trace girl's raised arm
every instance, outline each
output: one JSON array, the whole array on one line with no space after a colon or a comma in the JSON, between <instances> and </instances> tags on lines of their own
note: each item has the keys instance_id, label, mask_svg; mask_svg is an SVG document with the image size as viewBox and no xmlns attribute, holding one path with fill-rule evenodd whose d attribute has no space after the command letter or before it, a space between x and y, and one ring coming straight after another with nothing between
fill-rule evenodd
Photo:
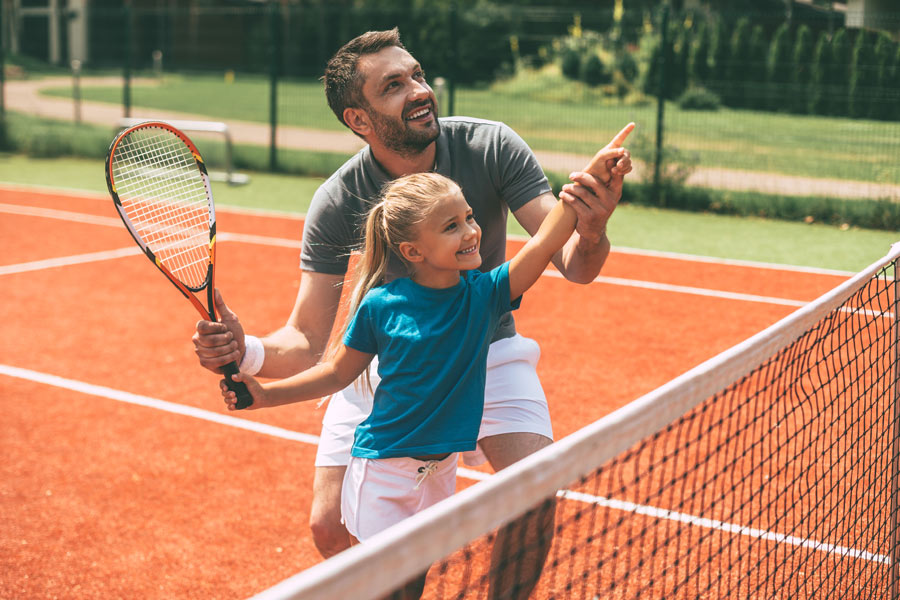
<instances>
[{"instance_id":1,"label":"girl's raised arm","mask_svg":"<svg viewBox=\"0 0 900 600\"><path fill-rule=\"evenodd\" d=\"M534 284L546 268L555 254L563 247L574 231L576 220L575 210L562 201L558 201L548 214L535 234L515 256L511 259L509 268L510 298L515 299L519 297Z\"/></svg>"}]
</instances>

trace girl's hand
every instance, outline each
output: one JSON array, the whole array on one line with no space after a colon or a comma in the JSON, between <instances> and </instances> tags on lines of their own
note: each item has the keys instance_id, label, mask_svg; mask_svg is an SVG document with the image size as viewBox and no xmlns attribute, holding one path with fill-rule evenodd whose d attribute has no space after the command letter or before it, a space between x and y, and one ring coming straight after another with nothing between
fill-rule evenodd
<instances>
[{"instance_id":1,"label":"girl's hand","mask_svg":"<svg viewBox=\"0 0 900 600\"><path fill-rule=\"evenodd\" d=\"M235 382L244 382L253 399L253 403L244 410L249 410L266 407L266 392L255 378L249 375L242 373L237 373L231 377ZM229 390L224 379L219 382L223 399L229 411L236 411L236 404L237 400L236 395L233 391Z\"/></svg>"}]
</instances>

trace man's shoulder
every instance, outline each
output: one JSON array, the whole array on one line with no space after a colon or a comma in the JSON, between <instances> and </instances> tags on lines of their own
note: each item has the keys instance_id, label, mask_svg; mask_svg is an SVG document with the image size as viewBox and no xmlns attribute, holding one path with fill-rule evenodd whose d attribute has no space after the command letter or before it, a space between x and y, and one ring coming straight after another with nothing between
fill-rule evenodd
<instances>
[{"instance_id":1,"label":"man's shoulder","mask_svg":"<svg viewBox=\"0 0 900 600\"><path fill-rule=\"evenodd\" d=\"M317 195L323 194L332 198L343 196L348 190L357 187L360 179L364 174L364 153L366 149L364 148L349 158L324 181L319 187L316 192Z\"/></svg>"},{"instance_id":2,"label":"man's shoulder","mask_svg":"<svg viewBox=\"0 0 900 600\"><path fill-rule=\"evenodd\" d=\"M446 137L448 147L453 154L464 154L471 151L499 156L521 146L524 143L514 130L503 122L464 116L454 116L441 119L441 135Z\"/></svg>"},{"instance_id":3,"label":"man's shoulder","mask_svg":"<svg viewBox=\"0 0 900 600\"><path fill-rule=\"evenodd\" d=\"M483 134L489 134L508 129L510 128L503 122L472 117L462 116L453 116L451 117L442 117L440 120L442 130L442 134L446 132L452 135L480 133Z\"/></svg>"}]
</instances>

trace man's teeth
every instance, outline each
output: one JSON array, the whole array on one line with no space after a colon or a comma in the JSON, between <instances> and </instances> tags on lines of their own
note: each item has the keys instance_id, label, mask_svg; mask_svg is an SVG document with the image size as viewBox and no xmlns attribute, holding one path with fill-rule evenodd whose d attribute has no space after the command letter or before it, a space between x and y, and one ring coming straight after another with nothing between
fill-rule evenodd
<instances>
[{"instance_id":1,"label":"man's teeth","mask_svg":"<svg viewBox=\"0 0 900 600\"><path fill-rule=\"evenodd\" d=\"M407 119L410 120L416 119L426 115L426 114L430 113L430 108L425 107L411 114Z\"/></svg>"}]
</instances>

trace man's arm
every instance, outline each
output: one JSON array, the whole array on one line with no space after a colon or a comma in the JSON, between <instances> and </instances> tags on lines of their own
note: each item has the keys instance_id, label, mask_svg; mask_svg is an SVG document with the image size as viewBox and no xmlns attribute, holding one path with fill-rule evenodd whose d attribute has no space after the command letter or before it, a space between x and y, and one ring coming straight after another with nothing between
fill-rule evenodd
<instances>
[{"instance_id":1,"label":"man's arm","mask_svg":"<svg viewBox=\"0 0 900 600\"><path fill-rule=\"evenodd\" d=\"M313 366L319 361L328 341L339 306L343 277L303 271L296 301L288 321L284 326L261 339L265 352L265 359L258 375L267 378L281 378L290 376ZM236 315L232 313L217 294L217 307L222 318L220 322L200 321L193 337L196 352L202 366L217 372L221 366L234 360L240 362L245 350L243 329Z\"/></svg>"},{"instance_id":2,"label":"man's arm","mask_svg":"<svg viewBox=\"0 0 900 600\"><path fill-rule=\"evenodd\" d=\"M609 253L610 245L605 233L605 224L602 235L592 239L581 235L581 228L576 224L576 231L560 251L555 254L552 260L553 264L567 280L576 283L589 283L599 274ZM539 229L540 225L558 202L551 193L546 193L529 202L513 214L529 235L534 236ZM579 213L577 224L581 225L582 221ZM585 233L593 234L592 229Z\"/></svg>"},{"instance_id":3,"label":"man's arm","mask_svg":"<svg viewBox=\"0 0 900 600\"><path fill-rule=\"evenodd\" d=\"M614 137L612 141L595 155L583 172L571 173L570 178L573 183L565 184L560 193L560 199L575 209L577 217L576 232L553 260L554 265L570 281L577 283L589 283L599 274L609 254L610 244L606 234L607 224L621 197L624 176L632 170L630 153L621 147L628 135L634 128L634 124L630 123ZM556 204L556 199L549 193L535 198L514 212L514 216L530 235L534 236L543 221Z\"/></svg>"}]
</instances>

